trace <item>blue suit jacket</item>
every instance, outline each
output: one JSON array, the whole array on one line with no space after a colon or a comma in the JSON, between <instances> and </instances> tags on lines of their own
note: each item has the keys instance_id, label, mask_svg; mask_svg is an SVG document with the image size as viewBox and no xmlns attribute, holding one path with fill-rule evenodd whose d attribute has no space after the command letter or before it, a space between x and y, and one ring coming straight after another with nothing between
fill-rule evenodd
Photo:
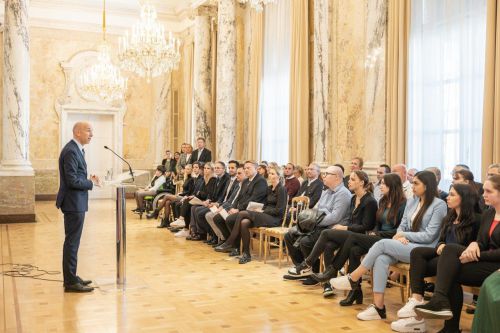
<instances>
[{"instance_id":1,"label":"blue suit jacket","mask_svg":"<svg viewBox=\"0 0 500 333\"><path fill-rule=\"evenodd\" d=\"M72 140L67 143L61 152L59 159L59 165L60 185L59 190L57 195L56 206L64 212L86 212L88 209L88 190L93 189L93 182L87 178L87 166L84 157L77 144Z\"/></svg>"}]
</instances>

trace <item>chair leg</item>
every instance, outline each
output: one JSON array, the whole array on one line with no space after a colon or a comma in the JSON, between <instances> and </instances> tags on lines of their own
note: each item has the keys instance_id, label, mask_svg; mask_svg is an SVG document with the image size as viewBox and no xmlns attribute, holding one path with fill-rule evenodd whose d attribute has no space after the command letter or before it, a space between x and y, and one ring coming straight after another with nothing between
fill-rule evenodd
<instances>
[{"instance_id":1,"label":"chair leg","mask_svg":"<svg viewBox=\"0 0 500 333\"><path fill-rule=\"evenodd\" d=\"M288 248L285 244L285 250L287 262L288 265L290 262L290 257L288 249ZM284 238L280 238L282 237L279 238L280 242L284 242Z\"/></svg>"},{"instance_id":2,"label":"chair leg","mask_svg":"<svg viewBox=\"0 0 500 333\"><path fill-rule=\"evenodd\" d=\"M263 259L262 258L262 254L263 238L263 234L261 230L259 233L259 260Z\"/></svg>"},{"instance_id":3,"label":"chair leg","mask_svg":"<svg viewBox=\"0 0 500 333\"><path fill-rule=\"evenodd\" d=\"M264 263L266 263L267 259L268 247L269 237L266 233L266 235L264 235Z\"/></svg>"},{"instance_id":4,"label":"chair leg","mask_svg":"<svg viewBox=\"0 0 500 333\"><path fill-rule=\"evenodd\" d=\"M283 250L282 245L283 243L280 238L279 241L279 268L281 268L281 263L283 255Z\"/></svg>"}]
</instances>

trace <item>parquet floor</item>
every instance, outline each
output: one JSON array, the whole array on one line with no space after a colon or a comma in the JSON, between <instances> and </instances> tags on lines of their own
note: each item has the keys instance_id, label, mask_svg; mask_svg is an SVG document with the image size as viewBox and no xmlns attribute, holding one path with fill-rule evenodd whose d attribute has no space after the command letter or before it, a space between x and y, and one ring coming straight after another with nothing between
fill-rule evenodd
<instances>
[{"instance_id":1,"label":"parquet floor","mask_svg":"<svg viewBox=\"0 0 500 333\"><path fill-rule=\"evenodd\" d=\"M399 290L392 288L388 290L387 303L389 317L386 321L362 322L355 318L356 313L371 302L370 292L366 292L365 305L343 308L338 305L343 293L332 299L323 299L321 287L304 287L298 282L281 280L286 268L278 269L276 260L265 264L257 259L244 266L223 254L216 253L204 244L174 238L169 231L156 228L156 222L141 219L130 213L127 217L127 277L131 288L125 291L97 290L90 294L64 294L61 282L57 282L0 276L0 332L10 332L187 332L390 332L390 322L401 305ZM37 202L38 223L0 225L1 257L2 271L10 269L7 263L31 264L50 271L61 270L61 252L64 232L61 213L55 209L53 202ZM79 275L94 280L115 279L115 230L114 201L91 201L79 253ZM462 328L470 330L472 316L463 313ZM428 320L428 332L436 332L443 323ZM62 273L46 278L62 280Z\"/></svg>"}]
</instances>

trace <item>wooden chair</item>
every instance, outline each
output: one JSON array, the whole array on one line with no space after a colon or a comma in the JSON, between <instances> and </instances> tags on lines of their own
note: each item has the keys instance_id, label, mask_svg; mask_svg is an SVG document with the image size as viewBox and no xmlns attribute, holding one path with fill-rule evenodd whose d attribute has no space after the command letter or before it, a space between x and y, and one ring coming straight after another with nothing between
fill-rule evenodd
<instances>
[{"instance_id":1,"label":"wooden chair","mask_svg":"<svg viewBox=\"0 0 500 333\"><path fill-rule=\"evenodd\" d=\"M478 296L479 296L480 290L481 287L476 287L464 285L462 285L462 288L464 292L467 292L473 295ZM436 283L436 277L434 276L432 277L426 277L425 280L426 282L431 283ZM473 303L471 304L464 304L465 307L475 309L476 307Z\"/></svg>"},{"instance_id":2,"label":"wooden chair","mask_svg":"<svg viewBox=\"0 0 500 333\"><path fill-rule=\"evenodd\" d=\"M289 209L285 211L285 215L281 227L267 228L264 231L264 264L267 260L267 254L270 250L271 242L271 237L276 238L279 253L278 254L278 265L281 269L281 263L283 255L283 247L284 237L288 231L297 221L297 217L301 211L309 207L309 198L305 196L301 196L293 198ZM287 213L290 213L290 222L289 227L286 226ZM288 251L285 246L287 257L287 261L289 260ZM295 208L293 212L289 212L291 208Z\"/></svg>"},{"instance_id":3,"label":"wooden chair","mask_svg":"<svg viewBox=\"0 0 500 333\"><path fill-rule=\"evenodd\" d=\"M389 271L399 273L398 281L393 281L388 278L388 283L395 286L399 287L401 292L401 298L404 305L411 295L410 280L410 264L406 263L399 262L394 265L389 266ZM373 282L373 276L372 279Z\"/></svg>"}]
</instances>

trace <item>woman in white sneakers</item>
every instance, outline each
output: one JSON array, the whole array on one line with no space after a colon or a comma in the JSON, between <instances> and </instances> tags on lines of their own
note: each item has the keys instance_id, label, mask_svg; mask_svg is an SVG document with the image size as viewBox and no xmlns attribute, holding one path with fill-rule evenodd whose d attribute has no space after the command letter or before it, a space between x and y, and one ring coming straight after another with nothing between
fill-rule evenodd
<instances>
[{"instance_id":1,"label":"woman in white sneakers","mask_svg":"<svg viewBox=\"0 0 500 333\"><path fill-rule=\"evenodd\" d=\"M424 301L425 277L436 276L438 261L443 250L448 244L458 244L467 246L476 239L480 223L480 215L475 213L475 206L478 200L477 191L471 185L465 184L453 184L450 190L447 200L449 211L442 224L439 241L436 248L424 247L418 247L412 250L410 262L410 280L412 292L412 296L404 306L397 313L399 320L392 322L391 327L394 331L401 332L424 332L426 328L424 319L416 317L414 307L418 305L423 305Z\"/></svg>"},{"instance_id":2,"label":"woman in white sneakers","mask_svg":"<svg viewBox=\"0 0 500 333\"><path fill-rule=\"evenodd\" d=\"M421 171L414 176L413 189L414 197L408 200L402 220L397 232L393 239L384 239L379 241L372 246L358 268L352 273L342 277L331 279L330 283L334 289L345 290L353 290L360 287L361 277L371 269L373 273L373 281L374 303L356 316L360 320L378 320L386 318L386 311L384 303L384 295L390 266L399 262L410 263L410 253L414 248L422 246L433 247L437 244L441 223L447 212L447 208L445 202L437 197L437 181L435 175L428 171Z\"/></svg>"}]
</instances>

